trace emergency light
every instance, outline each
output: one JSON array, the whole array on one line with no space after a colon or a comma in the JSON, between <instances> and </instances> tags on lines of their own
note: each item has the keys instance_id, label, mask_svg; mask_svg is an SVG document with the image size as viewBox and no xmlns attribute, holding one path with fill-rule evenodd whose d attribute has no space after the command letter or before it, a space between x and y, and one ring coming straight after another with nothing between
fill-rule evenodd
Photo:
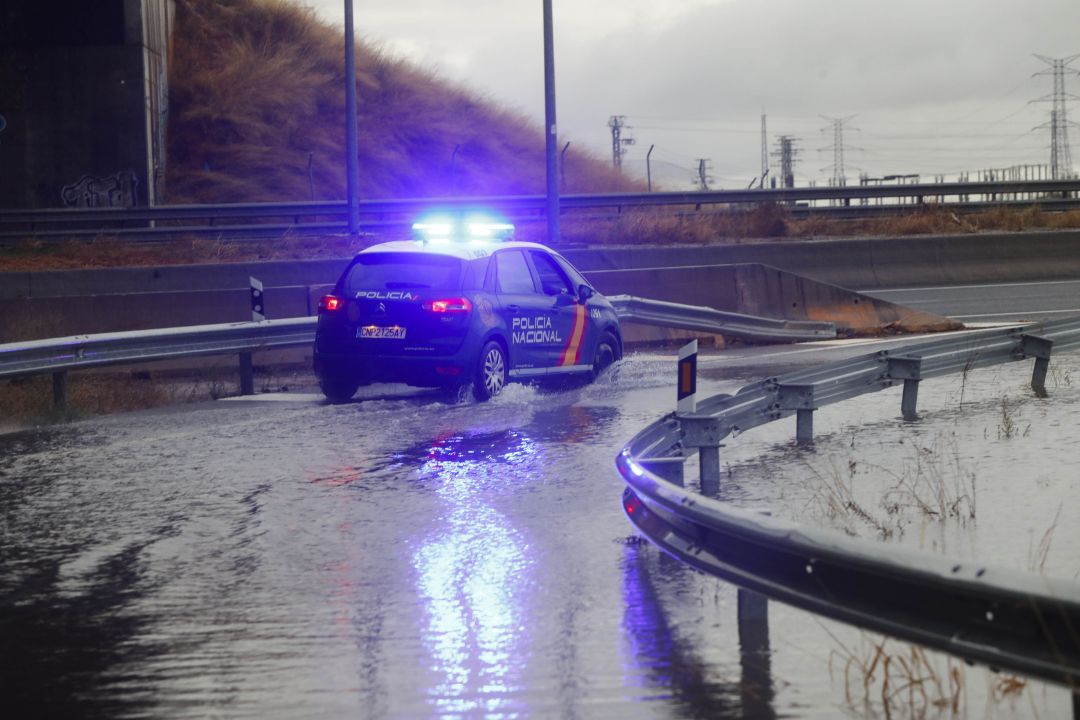
<instances>
[{"instance_id":1,"label":"emergency light","mask_svg":"<svg viewBox=\"0 0 1080 720\"><path fill-rule=\"evenodd\" d=\"M512 235L515 229L513 224L484 215L476 214L459 217L432 216L421 219L413 224L412 229L421 241L427 243L437 243L466 242L470 244L476 244L509 239Z\"/></svg>"}]
</instances>

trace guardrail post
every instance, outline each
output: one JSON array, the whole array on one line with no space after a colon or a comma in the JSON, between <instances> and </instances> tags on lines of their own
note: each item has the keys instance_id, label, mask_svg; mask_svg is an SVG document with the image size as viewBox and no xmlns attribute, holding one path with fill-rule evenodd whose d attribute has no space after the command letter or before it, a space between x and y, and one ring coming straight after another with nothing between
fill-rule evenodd
<instances>
[{"instance_id":1,"label":"guardrail post","mask_svg":"<svg viewBox=\"0 0 1080 720\"><path fill-rule=\"evenodd\" d=\"M684 487L683 470L685 458L681 457L639 458L635 461L650 471L676 485Z\"/></svg>"},{"instance_id":2,"label":"guardrail post","mask_svg":"<svg viewBox=\"0 0 1080 720\"><path fill-rule=\"evenodd\" d=\"M810 384L781 384L777 386L779 407L783 411L796 411L796 442L800 445L813 444L813 413L817 408L814 398L814 386Z\"/></svg>"},{"instance_id":3,"label":"guardrail post","mask_svg":"<svg viewBox=\"0 0 1080 720\"><path fill-rule=\"evenodd\" d=\"M774 717L772 704L773 696L771 673L771 662L767 606L768 602L764 595L740 588L737 595L738 613L738 629L741 675L740 685L744 717Z\"/></svg>"},{"instance_id":4,"label":"guardrail post","mask_svg":"<svg viewBox=\"0 0 1080 720\"><path fill-rule=\"evenodd\" d=\"M254 380L252 352L240 352L239 357L240 387L240 393L245 396L254 394Z\"/></svg>"},{"instance_id":5,"label":"guardrail post","mask_svg":"<svg viewBox=\"0 0 1080 720\"><path fill-rule=\"evenodd\" d=\"M739 587L737 593L737 617L740 652L740 663L742 670L742 684L744 693L749 689L751 695L757 695L756 703L765 708L771 707L770 650L768 615L768 600L766 595ZM760 510L761 514L772 515L768 510ZM748 707L746 698L744 700L744 712Z\"/></svg>"},{"instance_id":6,"label":"guardrail post","mask_svg":"<svg viewBox=\"0 0 1080 720\"><path fill-rule=\"evenodd\" d=\"M1021 338L1020 350L1023 356L1035 358L1031 386L1037 397L1042 398L1047 397L1045 383L1053 341L1050 339L1039 336L1023 334Z\"/></svg>"},{"instance_id":7,"label":"guardrail post","mask_svg":"<svg viewBox=\"0 0 1080 720\"><path fill-rule=\"evenodd\" d=\"M65 409L67 404L66 380L67 376L67 371L59 371L52 373L53 396L54 408L60 410Z\"/></svg>"},{"instance_id":8,"label":"guardrail post","mask_svg":"<svg viewBox=\"0 0 1080 720\"><path fill-rule=\"evenodd\" d=\"M912 356L891 356L886 358L888 375L891 379L904 381L901 405L902 416L905 421L914 421L918 419L917 408L918 391L921 378L921 358Z\"/></svg>"},{"instance_id":9,"label":"guardrail post","mask_svg":"<svg viewBox=\"0 0 1080 720\"><path fill-rule=\"evenodd\" d=\"M768 619L768 601L765 596L753 591L739 588L737 596L738 629L741 654L745 655L749 653L767 653L769 648Z\"/></svg>"},{"instance_id":10,"label":"guardrail post","mask_svg":"<svg viewBox=\"0 0 1080 720\"><path fill-rule=\"evenodd\" d=\"M716 496L719 492L720 466L720 440L723 436L723 430L718 418L707 416L679 416L683 447L698 449L699 459L699 475L702 494Z\"/></svg>"}]
</instances>

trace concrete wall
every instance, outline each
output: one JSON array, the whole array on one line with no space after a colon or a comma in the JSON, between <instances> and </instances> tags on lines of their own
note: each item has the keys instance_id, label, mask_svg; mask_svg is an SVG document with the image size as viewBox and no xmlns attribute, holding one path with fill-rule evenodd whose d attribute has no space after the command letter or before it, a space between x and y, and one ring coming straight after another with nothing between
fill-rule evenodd
<instances>
[{"instance_id":1,"label":"concrete wall","mask_svg":"<svg viewBox=\"0 0 1080 720\"><path fill-rule=\"evenodd\" d=\"M1080 230L898 238L792 241L705 246L597 248L568 250L563 253L583 272L617 269L643 269L760 263L850 289L1004 281L1017 282L1080 278ZM334 259L52 271L0 273L0 299L96 294L246 288L251 274L270 286L333 284L348 260Z\"/></svg>"},{"instance_id":2,"label":"concrete wall","mask_svg":"<svg viewBox=\"0 0 1080 720\"><path fill-rule=\"evenodd\" d=\"M1002 233L862 239L804 240L663 248L635 247L568 251L564 254L582 270L590 270L760 263L851 289L869 289L899 286L1008 281L1014 282L1080 278L1080 231L1039 231L1020 233Z\"/></svg>"},{"instance_id":3,"label":"concrete wall","mask_svg":"<svg viewBox=\"0 0 1080 720\"><path fill-rule=\"evenodd\" d=\"M167 45L170 34L173 0L62 0L34 3L23 0L0 0L0 113L4 118L4 129L0 134L0 207L18 208L146 205L154 200L158 177L164 172Z\"/></svg>"},{"instance_id":4,"label":"concrete wall","mask_svg":"<svg viewBox=\"0 0 1080 720\"><path fill-rule=\"evenodd\" d=\"M565 253L604 292L629 294L791 319L836 319L811 313L809 309L828 307L835 317L850 317L851 326L867 321L857 296L844 289L995 281L1031 281L1080 277L1080 232L1058 232L875 240L807 241L704 247L589 249ZM269 317L303 316L342 272L346 259L90 270L0 273L0 342L71 334L242 320L249 319L248 277L253 274L265 284ZM880 310L869 316L873 322L903 322L914 318L906 314L890 320ZM782 270L840 287L831 289L783 275ZM777 266L777 271L731 267L754 263Z\"/></svg>"}]
</instances>

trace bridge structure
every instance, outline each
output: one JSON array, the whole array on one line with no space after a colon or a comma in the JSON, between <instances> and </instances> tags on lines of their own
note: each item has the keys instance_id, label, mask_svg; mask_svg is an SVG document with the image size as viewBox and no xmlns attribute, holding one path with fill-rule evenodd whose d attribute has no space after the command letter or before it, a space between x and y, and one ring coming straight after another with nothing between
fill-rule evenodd
<instances>
[{"instance_id":1,"label":"bridge structure","mask_svg":"<svg viewBox=\"0 0 1080 720\"><path fill-rule=\"evenodd\" d=\"M0 208L89 208L151 206L162 196L166 159L165 135L168 107L168 59L175 0L59 0L45 4L0 0L0 169Z\"/></svg>"}]
</instances>

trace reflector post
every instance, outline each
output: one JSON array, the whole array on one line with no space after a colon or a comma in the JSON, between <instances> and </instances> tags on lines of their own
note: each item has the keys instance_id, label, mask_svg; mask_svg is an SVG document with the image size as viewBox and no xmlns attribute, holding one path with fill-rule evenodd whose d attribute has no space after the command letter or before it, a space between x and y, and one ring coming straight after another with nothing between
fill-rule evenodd
<instances>
[{"instance_id":1,"label":"reflector post","mask_svg":"<svg viewBox=\"0 0 1080 720\"><path fill-rule=\"evenodd\" d=\"M266 314L264 298L264 290L262 282L253 276L249 276L249 291L252 316L252 321L258 322L266 320Z\"/></svg>"},{"instance_id":2,"label":"reflector post","mask_svg":"<svg viewBox=\"0 0 1080 720\"><path fill-rule=\"evenodd\" d=\"M678 354L677 407L677 414L691 414L696 412L696 376L698 344L696 338L680 348Z\"/></svg>"}]
</instances>

